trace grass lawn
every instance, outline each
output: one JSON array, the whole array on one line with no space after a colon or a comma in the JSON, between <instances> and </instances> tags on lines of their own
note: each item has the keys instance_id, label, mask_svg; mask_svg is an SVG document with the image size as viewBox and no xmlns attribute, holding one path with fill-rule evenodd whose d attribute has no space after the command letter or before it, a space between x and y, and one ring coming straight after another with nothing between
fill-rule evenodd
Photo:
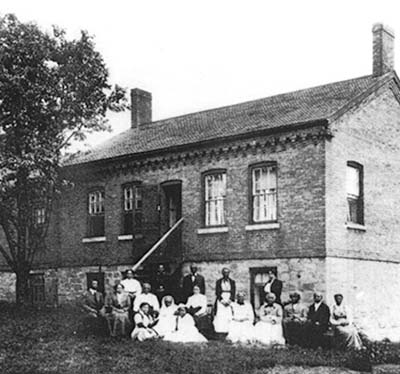
<instances>
[{"instance_id":1,"label":"grass lawn","mask_svg":"<svg viewBox=\"0 0 400 374\"><path fill-rule=\"evenodd\" d=\"M161 341L140 343L124 339L114 339L106 337L85 336L80 333L80 312L72 308L60 308L56 310L30 311L21 312L9 305L0 305L0 374L49 373L65 373L104 374L109 373L128 374L186 373L228 374L247 373L253 374L292 373L335 373L345 372L336 368L370 371L371 363L380 362L400 363L400 350L398 345L390 344L386 346L370 344L362 353L329 351L314 351L295 347L287 348L237 347L225 342L212 341L203 345L186 345L169 343ZM332 367L331 371L327 369L301 369L300 366L311 367ZM293 368L282 369L282 365Z\"/></svg>"}]
</instances>

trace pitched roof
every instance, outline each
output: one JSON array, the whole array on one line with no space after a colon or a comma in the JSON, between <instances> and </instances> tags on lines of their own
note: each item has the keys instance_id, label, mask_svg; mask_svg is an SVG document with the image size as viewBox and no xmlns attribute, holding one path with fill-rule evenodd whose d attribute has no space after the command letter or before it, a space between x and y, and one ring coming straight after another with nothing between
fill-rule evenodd
<instances>
[{"instance_id":1,"label":"pitched roof","mask_svg":"<svg viewBox=\"0 0 400 374\"><path fill-rule=\"evenodd\" d=\"M67 161L66 165L85 163L135 154L139 154L174 147L209 141L230 136L241 135L255 131L282 128L287 131L296 124L328 119L349 103L355 98L389 77L391 72L380 77L366 76L319 86L224 107L199 112L157 121L143 125L138 129L130 129L115 136L85 153L78 154Z\"/></svg>"}]
</instances>

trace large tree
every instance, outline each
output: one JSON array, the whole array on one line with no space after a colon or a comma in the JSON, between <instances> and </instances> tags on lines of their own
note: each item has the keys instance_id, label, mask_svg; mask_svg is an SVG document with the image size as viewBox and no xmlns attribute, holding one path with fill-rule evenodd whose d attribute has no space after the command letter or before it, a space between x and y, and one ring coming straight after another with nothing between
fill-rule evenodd
<instances>
[{"instance_id":1,"label":"large tree","mask_svg":"<svg viewBox=\"0 0 400 374\"><path fill-rule=\"evenodd\" d=\"M68 39L64 31L55 27L51 31L44 31L37 24L20 22L13 14L0 17L0 226L6 239L4 243L0 243L0 251L9 266L16 273L16 287L17 303L29 302L28 277L38 251L43 250L51 215L53 202L62 182L60 175L62 156L71 141L84 139L87 132L106 130L108 126L106 116L108 110L118 111L126 109L125 91L117 86L111 87L107 69L101 55L95 48L93 40L86 32L82 32L79 38L74 40Z\"/></svg>"}]
</instances>

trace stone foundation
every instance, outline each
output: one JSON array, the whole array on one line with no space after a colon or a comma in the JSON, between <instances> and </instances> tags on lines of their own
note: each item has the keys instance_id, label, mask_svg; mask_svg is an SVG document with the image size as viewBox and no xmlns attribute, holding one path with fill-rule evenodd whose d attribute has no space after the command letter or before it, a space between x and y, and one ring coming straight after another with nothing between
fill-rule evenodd
<instances>
[{"instance_id":1,"label":"stone foundation","mask_svg":"<svg viewBox=\"0 0 400 374\"><path fill-rule=\"evenodd\" d=\"M330 257L326 259L327 269L327 299L332 306L333 301L333 295L336 293L342 293L346 302L350 305L353 311L354 319L355 324L367 334L371 339L380 340L384 338L388 338L393 341L400 341L400 322L399 318L400 306L400 264L381 261L375 261L335 258Z\"/></svg>"},{"instance_id":2,"label":"stone foundation","mask_svg":"<svg viewBox=\"0 0 400 374\"><path fill-rule=\"evenodd\" d=\"M16 298L15 288L16 278L15 274L10 272L0 272L0 300L3 301L11 302L15 302Z\"/></svg>"},{"instance_id":3,"label":"stone foundation","mask_svg":"<svg viewBox=\"0 0 400 374\"><path fill-rule=\"evenodd\" d=\"M224 262L202 262L196 263L201 274L205 277L206 283L206 293L209 303L215 302L215 281L221 277L221 271L223 267L228 267L231 271L231 276L236 282L237 291L245 291L248 296L250 293L250 269L260 267L277 267L278 278L283 281L282 301L288 300L290 292L297 290L302 293L302 300L305 304L309 304L312 300L313 292L317 289L324 292L326 287L325 280L325 259L315 258L296 258L286 259L250 260L244 260ZM190 262L183 265L183 274L189 273Z\"/></svg>"},{"instance_id":4,"label":"stone foundation","mask_svg":"<svg viewBox=\"0 0 400 374\"><path fill-rule=\"evenodd\" d=\"M290 291L299 290L302 294L302 301L307 305L312 303L312 297L315 290L321 290L325 295L325 300L330 307L333 303L333 294L342 293L348 305L352 307L355 324L372 339L377 340L388 338L394 341L400 340L400 323L398 317L400 306L400 264L385 262L349 259L328 257L328 258L288 258L260 260L240 260L232 261L196 262L200 272L206 279L206 295L210 304L215 302L215 281L221 277L221 271L223 267L228 267L231 271L231 276L236 282L238 291L245 291L249 299L251 288L250 268L277 267L278 276L283 282L282 302L288 300ZM121 280L121 271L128 269L127 265L107 267L82 267L38 270L34 273L44 273L47 304L53 305L74 302L87 289L87 273L104 272L106 292L110 292L115 284ZM3 271L0 275L0 300L15 301L15 274ZM184 263L182 270L183 276L189 272L190 263Z\"/></svg>"}]
</instances>

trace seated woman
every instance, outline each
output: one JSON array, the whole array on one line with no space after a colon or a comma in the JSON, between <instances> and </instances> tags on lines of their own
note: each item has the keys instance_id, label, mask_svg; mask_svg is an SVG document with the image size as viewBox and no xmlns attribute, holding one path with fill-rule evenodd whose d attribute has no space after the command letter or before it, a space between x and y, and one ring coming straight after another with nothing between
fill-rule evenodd
<instances>
[{"instance_id":1,"label":"seated woman","mask_svg":"<svg viewBox=\"0 0 400 374\"><path fill-rule=\"evenodd\" d=\"M150 305L146 302L142 302L139 307L139 311L135 314L134 318L135 326L134 330L132 332L131 337L133 340L137 340L141 341L158 338L159 337L157 333L153 328L156 322L154 322L153 318L150 313Z\"/></svg>"},{"instance_id":2,"label":"seated woman","mask_svg":"<svg viewBox=\"0 0 400 374\"><path fill-rule=\"evenodd\" d=\"M304 337L305 333L305 329L307 318L307 314L308 310L301 302L301 296L300 292L293 292L289 294L290 300L284 307L283 314L283 322L284 334L286 339L286 343L290 345L294 345L303 346L305 345Z\"/></svg>"},{"instance_id":3,"label":"seated woman","mask_svg":"<svg viewBox=\"0 0 400 374\"><path fill-rule=\"evenodd\" d=\"M111 307L111 336L117 336L118 331L118 327L120 326L121 336L126 334L130 324L129 317L129 311L131 302L129 295L125 292L123 284L119 283L114 286L114 292L110 298L107 304L108 307Z\"/></svg>"},{"instance_id":4,"label":"seated woman","mask_svg":"<svg viewBox=\"0 0 400 374\"><path fill-rule=\"evenodd\" d=\"M255 326L255 332L254 336L256 342L267 345L276 344L285 344L285 340L283 336L283 332L282 323L283 313L281 305L275 303L276 299L275 294L271 293L267 293L266 298L266 302L260 307L259 314L260 320Z\"/></svg>"},{"instance_id":5,"label":"seated woman","mask_svg":"<svg viewBox=\"0 0 400 374\"><path fill-rule=\"evenodd\" d=\"M253 308L251 304L245 301L245 296L244 292L239 292L237 295L237 301L231 304L232 310L232 319L229 325L227 340L228 340L234 343L251 343L254 338L254 329L253 325L254 319L254 313Z\"/></svg>"},{"instance_id":6,"label":"seated woman","mask_svg":"<svg viewBox=\"0 0 400 374\"><path fill-rule=\"evenodd\" d=\"M186 305L188 313L192 315L195 321L196 326L201 333L207 333L211 328L207 313L207 297L200 293L200 286L193 286L193 295L188 298Z\"/></svg>"},{"instance_id":7,"label":"seated woman","mask_svg":"<svg viewBox=\"0 0 400 374\"><path fill-rule=\"evenodd\" d=\"M158 323L154 326L154 330L162 337L176 329L176 319L177 305L176 305L173 297L169 295L162 297L161 306L158 318Z\"/></svg>"},{"instance_id":8,"label":"seated woman","mask_svg":"<svg viewBox=\"0 0 400 374\"><path fill-rule=\"evenodd\" d=\"M164 340L174 342L183 342L181 343L196 342L200 343L203 342L207 342L207 340L198 330L195 325L194 319L191 315L187 313L186 307L184 304L180 304L177 310L178 314L175 318L175 327L172 332L168 333L164 336Z\"/></svg>"},{"instance_id":9,"label":"seated woman","mask_svg":"<svg viewBox=\"0 0 400 374\"><path fill-rule=\"evenodd\" d=\"M330 322L333 327L334 331L334 335L335 345L340 348L349 349L354 349L358 350L362 348L362 342L356 328L355 327L352 322L352 316L350 308L343 303L343 295L341 294L334 295L335 302L331 309L331 315Z\"/></svg>"}]
</instances>

